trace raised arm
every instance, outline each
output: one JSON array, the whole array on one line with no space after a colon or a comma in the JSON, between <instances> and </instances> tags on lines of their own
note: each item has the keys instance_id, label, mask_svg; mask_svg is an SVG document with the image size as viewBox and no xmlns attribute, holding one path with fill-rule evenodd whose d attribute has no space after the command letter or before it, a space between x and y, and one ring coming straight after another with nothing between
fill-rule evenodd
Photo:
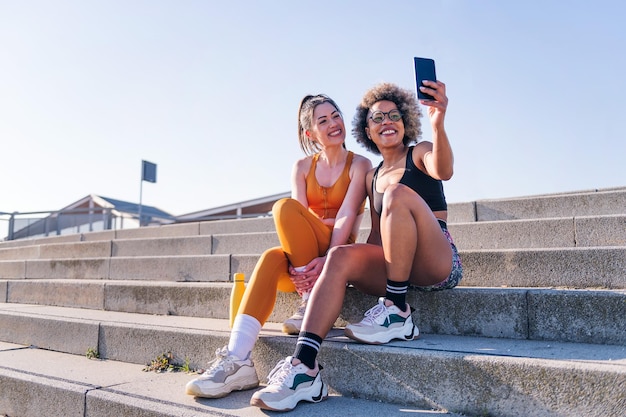
<instances>
[{"instance_id":1,"label":"raised arm","mask_svg":"<svg viewBox=\"0 0 626 417\"><path fill-rule=\"evenodd\" d=\"M429 175L434 178L441 180L449 180L453 175L453 171L454 159L452 150L444 125L445 114L447 109L448 101L445 84L440 81L423 81L427 87L420 87L424 92L433 96L436 100L420 100L420 103L426 106L432 129L433 142L421 142L418 147L418 154L413 157L419 157L421 164Z\"/></svg>"}]
</instances>

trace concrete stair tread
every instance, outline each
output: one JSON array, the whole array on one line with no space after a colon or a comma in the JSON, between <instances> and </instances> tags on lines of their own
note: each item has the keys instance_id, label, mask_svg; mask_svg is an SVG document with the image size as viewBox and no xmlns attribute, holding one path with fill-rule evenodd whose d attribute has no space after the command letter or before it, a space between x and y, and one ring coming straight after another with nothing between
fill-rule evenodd
<instances>
[{"instance_id":1,"label":"concrete stair tread","mask_svg":"<svg viewBox=\"0 0 626 417\"><path fill-rule=\"evenodd\" d=\"M29 393L20 392L23 408L41 406L43 401L28 401L29 397L40 394L32 382L44 387L43 391L58 397L54 404L59 409L44 408L39 415L56 416L127 415L132 409L144 416L225 416L242 417L267 416L267 412L249 405L250 397L255 389L234 393L222 399L197 399L184 394L184 385L195 376L181 372L142 372L143 366L108 360L91 360L84 357L0 342L0 379L3 383L3 397L18 393L22 384L29 386ZM445 416L450 417L461 416L460 414L411 406L398 405L346 397L333 393L328 399L318 404L302 403L288 415L301 417L324 416L352 416L357 417L368 415L402 416L408 414L417 417Z\"/></svg>"},{"instance_id":2,"label":"concrete stair tread","mask_svg":"<svg viewBox=\"0 0 626 417\"><path fill-rule=\"evenodd\" d=\"M405 350L424 350L442 352L449 352L498 357L512 357L581 362L599 364L620 365L626 373L626 345L597 345L593 344L496 338L450 335L422 334L419 338L412 341L393 341L388 344L379 346L368 346L372 349L379 350L395 347ZM44 317L48 319L75 320L117 324L128 326L151 327L170 331L175 330L183 332L197 332L228 337L230 331L228 320L222 319L155 315L105 311L63 307L29 305L25 304L7 304L0 307L0 311L16 314ZM260 337L282 337L293 340L295 345L295 336L289 336L282 333L280 323L267 322L261 331ZM343 335L343 330L335 327L326 338L327 342L332 342L351 345L366 346L351 340Z\"/></svg>"},{"instance_id":3,"label":"concrete stair tread","mask_svg":"<svg viewBox=\"0 0 626 417\"><path fill-rule=\"evenodd\" d=\"M459 248L472 249L491 248L564 247L615 246L626 245L626 214L570 217L535 219L520 219L473 222L450 223L449 228ZM108 239L58 242L54 236L44 239L0 242L0 259L9 259L13 256L35 259L58 258L65 252L75 252L74 257L89 257L89 253L107 252L111 256L139 256L146 253L152 252L156 255L170 251L172 255L222 253L230 252L234 249L244 247L237 253L259 253L265 248L279 243L272 223L270 229L263 231L236 231L205 235L193 235L166 237L150 237L126 238L107 235ZM362 226L359 241L364 241L369 233L369 227ZM211 247L214 240L216 249L211 252Z\"/></svg>"},{"instance_id":4,"label":"concrete stair tread","mask_svg":"<svg viewBox=\"0 0 626 417\"><path fill-rule=\"evenodd\" d=\"M390 415L401 415L391 404L400 404L402 408L433 406L480 416L480 405L458 394L458 390L469 387L488 396L487 402L506 400L502 411L516 409L516 415L557 415L620 416L615 411L625 406L624 398L614 395L611 388L626 385L626 346L606 345L423 334L419 339L407 342L397 341L378 346L360 344L346 338L340 329L333 329L322 347L319 359L324 368L324 378L334 392L342 395L341 401L346 401L356 393L362 398L384 402ZM74 366L54 361L45 366L57 369L50 375L45 374L36 360L21 363L10 357L23 349L0 351L0 382L4 388L12 386L5 381L28 380L28 393L38 392L31 383L63 385L69 390L92 393L96 398L87 397L88 408L91 400L104 401L109 409L120 403L127 407L140 407L144 413L160 404L165 415L197 415L201 406L215 404L214 415L237 416L253 411L246 405L250 395L236 395L218 403L190 400L180 391L191 377L183 374L152 375L139 374L139 370L174 342L180 341L171 353L179 357L195 356L190 362L194 368L212 359L216 348L225 345L228 339L228 322L224 320L133 314L13 304L1 314L17 314L48 320L60 337L66 339L73 333L53 321L65 321L70 326L76 323L89 323L98 340L94 345L105 345L109 352L119 352L133 348L143 351L148 345L153 351L144 351L140 360L131 361L106 355L108 363L124 363L115 371L122 379L107 383L105 389L93 387L93 379L74 375L84 368L88 370L92 363L83 366L85 347L73 355ZM279 324L267 323L254 349L253 355L259 376L263 379L279 359L293 352L296 337L281 334ZM321 408L302 406L297 408L324 415ZM375 416L382 405L374 404L371 409ZM189 414L177 414L176 406ZM116 415L147 415L129 412ZM554 403L555 388L560 399ZM537 408L547 410L544 414L536 412ZM143 379L153 381L147 386Z\"/></svg>"},{"instance_id":5,"label":"concrete stair tread","mask_svg":"<svg viewBox=\"0 0 626 417\"><path fill-rule=\"evenodd\" d=\"M133 229L121 231L93 232L81 235L52 236L44 238L0 242L0 259L9 259L13 256L24 256L32 259L52 257L58 257L57 253L70 250L77 252L76 257L87 257L89 248L93 251L110 251L114 257L127 253L134 256L151 251L158 253L165 252L168 245L174 254L202 254L211 249L211 241L215 241L217 251L225 253L243 245L245 249L238 253L259 253L264 248L278 244L273 224L265 220L267 226L264 230L234 228L234 230L220 229L216 233L204 234L193 233L170 236L141 236L133 237L129 235ZM608 246L624 245L626 241L626 214L601 214L593 215L519 219L449 222L449 228L459 247L468 249L481 248L567 247ZM359 241L364 241L369 233L369 223L365 222L362 226L359 235ZM86 253L80 255L80 248ZM237 225L232 220L230 225ZM107 244L115 246L106 248ZM44 250L39 254L40 247Z\"/></svg>"},{"instance_id":6,"label":"concrete stair tread","mask_svg":"<svg viewBox=\"0 0 626 417\"><path fill-rule=\"evenodd\" d=\"M619 188L450 204L449 227L462 256L466 277L456 290L429 294L410 289L406 299L416 310L412 317L423 333L418 340L374 346L357 343L345 337L341 326L359 319L376 300L349 288L339 319L322 346L319 358L333 397L319 405L300 405L293 415L446 415L444 409L470 416L524 417L581 416L623 417L626 413L626 323L623 319L626 296L626 188ZM271 217L252 219L190 222L159 227L105 231L0 243L0 303L0 415L31 417L45 415L96 417L112 415L151 417L205 415L246 417L269 414L247 405L252 391L236 394L220 400L196 400L184 394L184 384L193 376L178 372L161 374L140 371L147 363L166 352L198 369L214 358L215 349L229 342L228 303L233 272L243 272L248 278L262 250L278 244ZM252 351L259 376L264 378L278 360L294 351L295 337L282 334L280 323L293 312L298 300L294 294L279 293L274 311ZM96 348L106 360L87 360L86 349ZM370 219L365 216L358 240L367 236Z\"/></svg>"},{"instance_id":7,"label":"concrete stair tread","mask_svg":"<svg viewBox=\"0 0 626 417\"><path fill-rule=\"evenodd\" d=\"M465 270L464 284L471 286L503 286L544 287L551 286L626 288L626 246L600 246L596 247L574 247L558 248L494 249L460 250ZM233 272L242 272L248 277L252 272L260 254L223 253L207 255L153 256L43 259L29 260L0 260L0 279L39 278L76 278L187 281L228 281Z\"/></svg>"},{"instance_id":8,"label":"concrete stair tread","mask_svg":"<svg viewBox=\"0 0 626 417\"><path fill-rule=\"evenodd\" d=\"M428 293L410 290L406 299L415 310L413 317L415 322L425 333L537 340L551 340L603 344L626 344L626 322L612 318L622 316L626 295L626 290L550 288L505 288L460 286L451 291ZM61 311L48 306L79 308L83 315L97 314L105 310L109 317L116 317L117 312L134 313L163 317L162 324L179 316L193 319L205 318L224 319L228 317L229 299L232 283L215 283L144 281L82 280L49 279L0 281L0 290L6 285L7 304L0 304L0 311L12 311L22 304L33 305L34 311ZM339 326L361 320L363 313L376 302L376 297L364 295L353 288L348 288L343 308L335 324ZM299 301L295 294L279 292L269 322L280 323L292 315ZM17 326L20 321L16 318L0 318L0 325Z\"/></svg>"}]
</instances>

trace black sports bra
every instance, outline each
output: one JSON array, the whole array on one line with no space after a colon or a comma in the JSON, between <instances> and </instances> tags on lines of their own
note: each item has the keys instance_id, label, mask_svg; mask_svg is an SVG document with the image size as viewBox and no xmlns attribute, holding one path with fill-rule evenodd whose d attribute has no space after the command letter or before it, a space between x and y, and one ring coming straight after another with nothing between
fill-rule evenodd
<instances>
[{"instance_id":1,"label":"black sports bra","mask_svg":"<svg viewBox=\"0 0 626 417\"><path fill-rule=\"evenodd\" d=\"M436 180L419 169L413 162L412 154L414 146L411 146L407 153L405 171L399 183L406 185L423 198L432 211L443 211L447 210L447 205L443 189L443 185L441 180ZM372 185L373 205L376 212L380 215L382 208L382 204L383 194L376 191L376 183L379 170L383 163L381 161L375 172L372 181Z\"/></svg>"}]
</instances>

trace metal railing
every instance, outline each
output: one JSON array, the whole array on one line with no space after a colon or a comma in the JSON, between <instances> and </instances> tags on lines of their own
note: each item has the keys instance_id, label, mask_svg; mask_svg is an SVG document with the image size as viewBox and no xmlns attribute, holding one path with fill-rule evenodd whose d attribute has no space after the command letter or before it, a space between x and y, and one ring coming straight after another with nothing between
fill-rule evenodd
<instances>
[{"instance_id":1,"label":"metal railing","mask_svg":"<svg viewBox=\"0 0 626 417\"><path fill-rule=\"evenodd\" d=\"M122 213L110 208L95 207L97 208L82 208L53 211L26 212L22 213L17 212L9 213L0 211L0 240L10 240L43 237L95 231L118 229L139 227L138 216L128 213Z\"/></svg>"}]
</instances>

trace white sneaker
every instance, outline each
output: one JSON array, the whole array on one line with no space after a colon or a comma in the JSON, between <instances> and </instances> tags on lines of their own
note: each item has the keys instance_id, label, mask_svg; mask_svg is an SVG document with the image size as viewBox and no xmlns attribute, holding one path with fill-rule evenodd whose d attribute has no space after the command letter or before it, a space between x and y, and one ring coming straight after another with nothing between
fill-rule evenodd
<instances>
[{"instance_id":1,"label":"white sneaker","mask_svg":"<svg viewBox=\"0 0 626 417\"><path fill-rule=\"evenodd\" d=\"M303 320L306 309L307 304L307 300L304 300L293 315L283 323L282 328L283 333L291 335L298 335L302 327Z\"/></svg>"},{"instance_id":2,"label":"white sneaker","mask_svg":"<svg viewBox=\"0 0 626 417\"><path fill-rule=\"evenodd\" d=\"M186 388L186 393L197 397L214 398L224 397L233 391L250 389L259 386L259 380L253 363L250 358L250 354L243 360L229 354L226 346L221 349L216 349L216 359L209 364L209 368L199 377L187 383Z\"/></svg>"},{"instance_id":3,"label":"white sneaker","mask_svg":"<svg viewBox=\"0 0 626 417\"><path fill-rule=\"evenodd\" d=\"M249 404L266 410L279 411L288 411L294 409L297 405L299 401L320 402L328 397L328 388L321 378L321 368L314 377L305 373L310 370L307 366L301 363L294 366L292 363L292 356L280 361L270 373L268 377L268 386L254 393Z\"/></svg>"},{"instance_id":4,"label":"white sneaker","mask_svg":"<svg viewBox=\"0 0 626 417\"><path fill-rule=\"evenodd\" d=\"M386 306L384 296L378 299L378 304L366 312L363 320L356 324L351 324L347 325L344 332L347 337L364 343L373 344L384 344L394 339L411 340L418 338L419 334L419 330L413 323L410 311L410 307L407 303L408 316L404 317L406 313L401 311L396 305Z\"/></svg>"}]
</instances>

